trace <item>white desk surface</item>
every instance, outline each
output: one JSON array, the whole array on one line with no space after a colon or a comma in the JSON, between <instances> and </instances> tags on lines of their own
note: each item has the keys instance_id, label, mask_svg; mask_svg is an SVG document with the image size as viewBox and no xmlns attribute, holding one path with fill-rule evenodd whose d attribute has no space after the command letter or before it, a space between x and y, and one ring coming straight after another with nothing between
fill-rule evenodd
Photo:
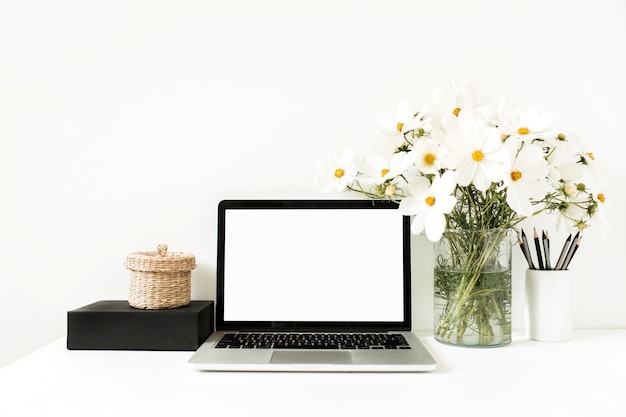
<instances>
[{"instance_id":1,"label":"white desk surface","mask_svg":"<svg viewBox=\"0 0 626 417\"><path fill-rule=\"evenodd\" d=\"M596 330L575 330L573 341L558 343L530 341L523 334L514 335L513 343L503 348L473 349L446 346L437 342L427 333L416 333L439 363L437 371L419 374L277 373L208 373L194 370L186 362L192 352L114 351L68 351L62 339L0 369L0 416L175 416L180 415L233 416L387 416L399 411L405 416L603 416L625 416L626 330Z\"/></svg>"}]
</instances>

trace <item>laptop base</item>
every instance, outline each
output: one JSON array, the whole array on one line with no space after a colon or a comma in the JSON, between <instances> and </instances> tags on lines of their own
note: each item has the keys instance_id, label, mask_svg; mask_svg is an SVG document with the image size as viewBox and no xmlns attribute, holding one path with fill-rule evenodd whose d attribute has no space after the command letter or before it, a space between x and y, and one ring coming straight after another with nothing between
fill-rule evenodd
<instances>
[{"instance_id":1,"label":"laptop base","mask_svg":"<svg viewBox=\"0 0 626 417\"><path fill-rule=\"evenodd\" d=\"M436 369L436 363L417 337L412 332L393 332L402 334L410 344L411 349L390 351L386 350L321 350L313 349L309 350L253 349L216 349L215 346L225 332L215 332L209 338L192 356L188 362L194 368L201 371L290 372L428 372Z\"/></svg>"}]
</instances>

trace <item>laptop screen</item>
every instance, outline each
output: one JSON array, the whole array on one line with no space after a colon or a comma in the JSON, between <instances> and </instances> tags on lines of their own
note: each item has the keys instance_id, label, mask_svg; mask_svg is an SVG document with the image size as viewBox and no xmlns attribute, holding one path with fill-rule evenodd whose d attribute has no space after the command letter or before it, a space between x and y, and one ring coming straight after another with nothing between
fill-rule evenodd
<instances>
[{"instance_id":1,"label":"laptop screen","mask_svg":"<svg viewBox=\"0 0 626 417\"><path fill-rule=\"evenodd\" d=\"M409 219L399 214L396 204L386 201L356 200L326 200L320 201L298 200L227 200L221 202L218 209L217 312L216 329L259 330L285 329L294 330L334 330L347 329L410 330L410 256Z\"/></svg>"}]
</instances>

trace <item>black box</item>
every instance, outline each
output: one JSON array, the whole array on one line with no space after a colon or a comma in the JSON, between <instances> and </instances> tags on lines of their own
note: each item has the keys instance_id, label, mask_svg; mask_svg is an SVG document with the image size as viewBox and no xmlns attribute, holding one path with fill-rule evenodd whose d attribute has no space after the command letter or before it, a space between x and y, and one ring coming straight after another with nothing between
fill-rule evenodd
<instances>
[{"instance_id":1,"label":"black box","mask_svg":"<svg viewBox=\"0 0 626 417\"><path fill-rule=\"evenodd\" d=\"M149 310L132 308L127 301L99 301L68 312L67 348L71 350L153 350L176 351L194 351L204 342L213 331L213 301L191 301L189 305L173 309Z\"/></svg>"}]
</instances>

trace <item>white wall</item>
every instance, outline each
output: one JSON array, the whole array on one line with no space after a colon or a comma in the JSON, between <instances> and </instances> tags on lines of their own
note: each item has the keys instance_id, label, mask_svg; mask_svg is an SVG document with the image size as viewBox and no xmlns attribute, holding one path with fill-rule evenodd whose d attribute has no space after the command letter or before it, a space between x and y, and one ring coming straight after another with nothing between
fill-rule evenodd
<instances>
[{"instance_id":1,"label":"white wall","mask_svg":"<svg viewBox=\"0 0 626 417\"><path fill-rule=\"evenodd\" d=\"M65 335L66 311L101 299L127 299L128 275L122 264L128 252L152 250L163 241L173 250L194 253L200 266L193 273L193 298L213 298L216 203L225 197L336 198L320 192L312 179L317 161L370 136L378 113L404 100L420 101L450 76L458 75L475 84L487 97L506 96L510 103L555 113L555 125L578 132L592 148L615 187L606 190L609 200L622 178L626 81L626 2L619 0L364 1L322 0L302 2L270 0L86 1L4 0L0 6L0 366ZM626 327L626 284L623 259L624 216L612 218L612 233L589 232L575 260L575 324L579 327ZM415 294L418 304L414 328L431 328L431 245L422 237L415 237ZM514 326L523 327L523 258L514 251Z\"/></svg>"}]
</instances>

